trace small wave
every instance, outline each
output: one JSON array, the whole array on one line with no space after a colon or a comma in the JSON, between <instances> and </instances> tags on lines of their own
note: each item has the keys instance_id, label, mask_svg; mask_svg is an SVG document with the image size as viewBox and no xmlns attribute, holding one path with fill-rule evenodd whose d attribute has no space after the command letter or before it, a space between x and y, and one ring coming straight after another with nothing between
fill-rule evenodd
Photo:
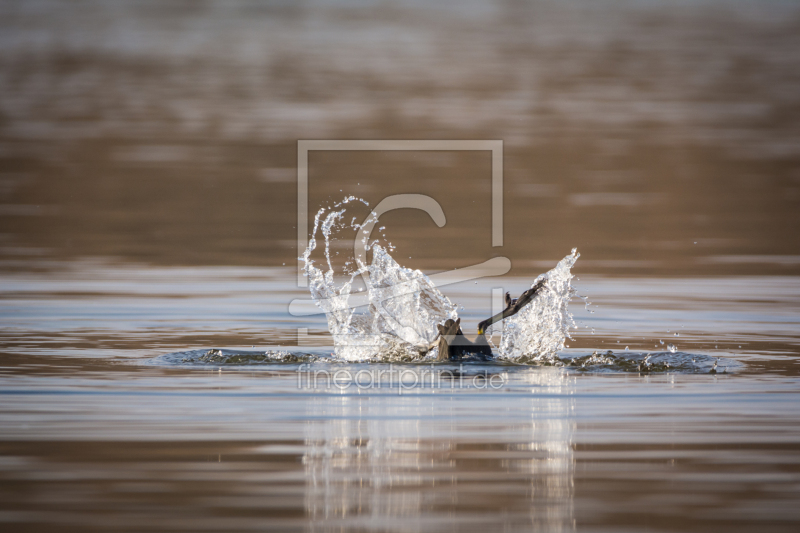
<instances>
[{"instance_id":1,"label":"small wave","mask_svg":"<svg viewBox=\"0 0 800 533\"><path fill-rule=\"evenodd\" d=\"M589 355L576 356L559 359L556 365L570 368L583 372L623 372L646 373L693 373L724 374L740 370L744 365L738 361L682 352L664 352L646 353L626 352L622 354L616 354L611 350L603 352L596 351Z\"/></svg>"},{"instance_id":2,"label":"small wave","mask_svg":"<svg viewBox=\"0 0 800 533\"><path fill-rule=\"evenodd\" d=\"M278 350L254 351L245 351L221 349L197 349L165 354L148 360L148 364L170 366L245 366L250 365L308 363L331 358L323 355L303 352L294 352Z\"/></svg>"},{"instance_id":3,"label":"small wave","mask_svg":"<svg viewBox=\"0 0 800 533\"><path fill-rule=\"evenodd\" d=\"M370 358L352 363L367 363L415 365L435 365L445 368L463 364L497 368L520 367L562 367L565 371L599 373L627 373L725 374L741 371L744 365L738 361L682 352L660 352L650 353L599 351L584 355L569 355L542 357L522 357L514 361L498 357L491 359L467 356L458 361L437 362L430 357L421 358L403 349L379 353ZM220 349L197 349L161 355L147 361L150 365L189 367L233 367L283 364L347 363L331 353L315 353L279 350L251 351Z\"/></svg>"}]
</instances>

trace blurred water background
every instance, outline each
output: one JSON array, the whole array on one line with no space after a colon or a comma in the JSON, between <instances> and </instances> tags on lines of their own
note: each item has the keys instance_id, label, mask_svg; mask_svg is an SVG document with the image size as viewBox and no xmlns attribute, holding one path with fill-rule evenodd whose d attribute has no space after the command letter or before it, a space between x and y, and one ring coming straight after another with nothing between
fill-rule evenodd
<instances>
[{"instance_id":1,"label":"blurred water background","mask_svg":"<svg viewBox=\"0 0 800 533\"><path fill-rule=\"evenodd\" d=\"M800 311L800 5L783 0L461 1L1 1L0 6L0 519L4 531L342 531L643 531L795 531L800 520L800 387L797 362ZM353 194L376 204L393 193L428 194L441 204L448 221L441 229L419 210L395 210L380 218L404 265L433 273L505 256L511 260L510 275L445 287L470 329L490 312L492 288L520 292L574 247L580 249L575 286L596 305L572 304L579 327L564 355L661 351L671 341L684 353L721 360L718 374L476 365L466 375L502 376L504 387L397 390L298 386L298 364L185 364L164 354L218 348L303 350L325 355L332 344L321 316L292 317L287 305L308 292L297 286L297 140L302 139L501 139L504 144L504 246L492 248L489 152L311 152L309 160L309 210ZM353 371L377 372L382 365L350 365Z\"/></svg>"}]
</instances>

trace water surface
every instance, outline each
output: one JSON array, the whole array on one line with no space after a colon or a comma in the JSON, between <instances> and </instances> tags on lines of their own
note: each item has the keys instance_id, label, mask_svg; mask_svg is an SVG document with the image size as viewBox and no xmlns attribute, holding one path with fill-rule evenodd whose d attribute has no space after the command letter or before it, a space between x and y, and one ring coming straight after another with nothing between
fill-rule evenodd
<instances>
[{"instance_id":1,"label":"water surface","mask_svg":"<svg viewBox=\"0 0 800 533\"><path fill-rule=\"evenodd\" d=\"M149 530L337 530L341 528L385 531L484 530L501 520L509 530L666 530L792 530L800 518L796 506L800 481L800 382L796 366L799 286L795 278L613 279L581 275L575 286L593 302L588 311L580 299L572 303L579 328L560 357L567 361L610 350L621 358L640 359L646 352L666 354L659 340L676 343L679 353L698 361L692 369L493 364L336 363L323 318L289 316L286 302L306 294L293 286L294 269L160 268L94 262L41 264L39 272L7 273L2 276L3 365L0 388L2 518L14 531L30 528L118 531ZM524 288L526 279L492 278L444 288L448 297L465 306L464 321L473 324L486 314L492 287ZM253 355L268 353L310 354L314 362L276 362ZM438 379L416 384L400 373L424 371ZM333 383L323 377L338 370L360 377ZM232 361L218 355L252 354ZM711 362L719 359L718 373L710 373Z\"/></svg>"}]
</instances>

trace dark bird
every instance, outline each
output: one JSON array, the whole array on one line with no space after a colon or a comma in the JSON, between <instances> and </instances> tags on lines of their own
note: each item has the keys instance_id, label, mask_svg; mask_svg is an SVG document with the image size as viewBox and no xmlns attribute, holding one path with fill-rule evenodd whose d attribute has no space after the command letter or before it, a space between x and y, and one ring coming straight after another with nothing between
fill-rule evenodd
<instances>
[{"instance_id":1,"label":"dark bird","mask_svg":"<svg viewBox=\"0 0 800 533\"><path fill-rule=\"evenodd\" d=\"M460 318L456 320L447 319L444 324L437 324L439 335L430 348L438 347L438 360L452 360L459 359L465 356L475 356L484 360L492 359L492 350L485 336L486 329L491 325L516 314L526 305L530 303L547 281L543 278L535 286L522 293L519 298L512 299L509 293L505 294L506 307L503 311L479 323L478 328L478 334L474 342L470 341L464 336L460 326Z\"/></svg>"}]
</instances>

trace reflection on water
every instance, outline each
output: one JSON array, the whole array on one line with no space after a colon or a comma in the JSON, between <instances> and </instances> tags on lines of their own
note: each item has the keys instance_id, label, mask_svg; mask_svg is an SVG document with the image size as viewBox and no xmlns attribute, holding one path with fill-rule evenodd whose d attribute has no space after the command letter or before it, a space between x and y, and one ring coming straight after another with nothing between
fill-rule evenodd
<instances>
[{"instance_id":1,"label":"reflection on water","mask_svg":"<svg viewBox=\"0 0 800 533\"><path fill-rule=\"evenodd\" d=\"M800 419L796 408L800 386L796 379L776 376L574 376L552 367L509 372L507 385L499 390L411 390L403 394L369 391L296 390L296 377L292 371L167 371L147 367L25 379L1 378L0 512L10 531L68 529L87 531L304 530L439 531L445 525L459 531L484 531L501 523L513 530L557 531L615 529L621 524L664 531L751 531L762 526L791 531L800 519L797 508Z\"/></svg>"},{"instance_id":2,"label":"reflection on water","mask_svg":"<svg viewBox=\"0 0 800 533\"><path fill-rule=\"evenodd\" d=\"M443 521L474 528L480 523L490 527L494 513L501 512L507 525L524 526L536 531L573 530L574 461L572 444L574 400L570 395L574 378L546 369L523 374L517 385L546 393L546 397L529 395L504 403L492 422L479 412L485 399L473 396L442 398L428 393L405 398L348 396L316 399L308 403L304 463L307 481L306 510L313 529L334 530L352 523L387 524L398 530L429 528ZM459 413L470 412L479 419L464 424Z\"/></svg>"}]
</instances>

